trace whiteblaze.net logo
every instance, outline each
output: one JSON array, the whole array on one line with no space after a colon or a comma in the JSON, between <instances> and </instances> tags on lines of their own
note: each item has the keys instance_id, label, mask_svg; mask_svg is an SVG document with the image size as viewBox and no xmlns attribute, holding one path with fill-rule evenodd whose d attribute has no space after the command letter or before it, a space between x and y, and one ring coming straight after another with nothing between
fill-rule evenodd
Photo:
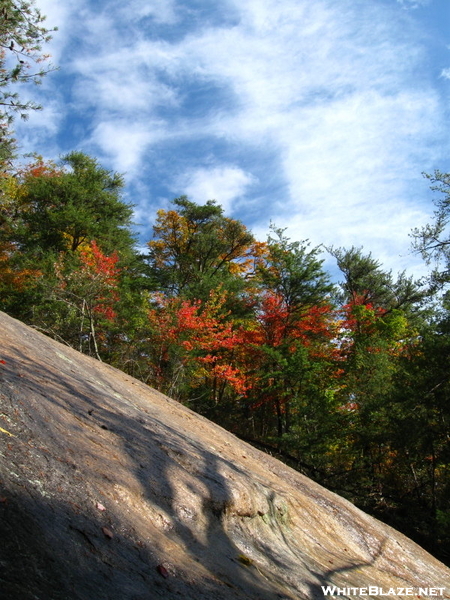
<instances>
[{"instance_id":1,"label":"whiteblaze.net logo","mask_svg":"<svg viewBox=\"0 0 450 600\"><path fill-rule=\"evenodd\" d=\"M320 586L324 595L333 597L342 596L346 597L351 596L415 596L420 598L437 597L444 597L445 587L425 587L411 588L393 587L385 589L377 586L359 587L346 587L342 588L335 586Z\"/></svg>"}]
</instances>

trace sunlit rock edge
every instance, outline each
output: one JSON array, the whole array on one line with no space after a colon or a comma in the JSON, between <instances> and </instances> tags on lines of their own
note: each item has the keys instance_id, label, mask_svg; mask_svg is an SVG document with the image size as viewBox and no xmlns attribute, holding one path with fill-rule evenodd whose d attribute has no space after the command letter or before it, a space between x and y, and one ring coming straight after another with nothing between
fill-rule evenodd
<instances>
[{"instance_id":1,"label":"sunlit rock edge","mask_svg":"<svg viewBox=\"0 0 450 600\"><path fill-rule=\"evenodd\" d=\"M390 590L398 597L417 597L419 588L445 588L434 596L450 597L450 570L402 534L368 516L342 498L330 492L275 459L242 442L228 432L122 372L79 353L0 313L0 445L1 457L0 480L1 545L0 598L28 600L176 599L275 599L324 598L323 585L344 588L378 588L375 598ZM347 589L346 598L361 595Z\"/></svg>"}]
</instances>

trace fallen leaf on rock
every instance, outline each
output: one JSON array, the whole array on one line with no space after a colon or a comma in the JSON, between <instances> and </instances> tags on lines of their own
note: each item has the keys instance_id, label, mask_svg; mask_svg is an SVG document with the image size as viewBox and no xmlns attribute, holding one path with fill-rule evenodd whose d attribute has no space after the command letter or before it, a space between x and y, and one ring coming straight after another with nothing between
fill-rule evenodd
<instances>
[{"instance_id":1,"label":"fallen leaf on rock","mask_svg":"<svg viewBox=\"0 0 450 600\"><path fill-rule=\"evenodd\" d=\"M15 435L11 433L5 429L4 430L1 426L0 429L0 431L12 437L15 437Z\"/></svg>"},{"instance_id":2,"label":"fallen leaf on rock","mask_svg":"<svg viewBox=\"0 0 450 600\"><path fill-rule=\"evenodd\" d=\"M157 572L165 578L167 578L169 577L169 573L167 569L164 567L165 566L161 564L156 567Z\"/></svg>"},{"instance_id":3,"label":"fallen leaf on rock","mask_svg":"<svg viewBox=\"0 0 450 600\"><path fill-rule=\"evenodd\" d=\"M108 528L104 527L102 527L102 531L107 538L111 539L115 536L114 535Z\"/></svg>"}]
</instances>

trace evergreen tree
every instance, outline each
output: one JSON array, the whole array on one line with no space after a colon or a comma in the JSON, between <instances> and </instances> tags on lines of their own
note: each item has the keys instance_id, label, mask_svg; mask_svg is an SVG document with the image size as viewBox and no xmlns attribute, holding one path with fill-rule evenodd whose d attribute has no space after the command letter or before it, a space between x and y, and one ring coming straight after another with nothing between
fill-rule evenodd
<instances>
[{"instance_id":1,"label":"evergreen tree","mask_svg":"<svg viewBox=\"0 0 450 600\"><path fill-rule=\"evenodd\" d=\"M57 253L64 251L74 252L83 244L95 240L105 252L130 253L134 243L131 227L132 207L122 200L121 195L124 183L121 175L112 173L101 167L95 159L80 152L73 152L63 157L61 166L39 160L25 169L20 178L20 188L11 225L12 235L19 249L34 255L37 259L48 252Z\"/></svg>"},{"instance_id":2,"label":"evergreen tree","mask_svg":"<svg viewBox=\"0 0 450 600\"><path fill-rule=\"evenodd\" d=\"M5 179L3 189L0 240L7 252L7 266L14 274L28 273L21 288L4 284L0 301L4 310L79 348L82 314L93 316L96 304L89 279L101 279L104 274L101 267L91 277L88 272L85 252L95 253L96 249L105 260L114 255L120 272L117 285L139 304L139 280L141 269L135 249L131 225L132 207L122 201L123 178L102 168L92 157L77 152L67 155L60 165L39 160L25 168L18 176ZM90 285L91 291L82 298L81 288L87 290ZM80 305L87 310L79 312Z\"/></svg>"},{"instance_id":3,"label":"evergreen tree","mask_svg":"<svg viewBox=\"0 0 450 600\"><path fill-rule=\"evenodd\" d=\"M255 325L248 328L247 339L252 348L249 367L254 373L254 384L246 402L251 406L257 406L249 416L256 436L270 437L279 447L293 430L300 431L307 422L305 408L318 394L322 399L328 384L323 376L323 387L319 383L319 378L325 374L328 359L333 350L330 341L333 336L333 312L330 302L333 287L322 267L323 262L319 257L319 248L310 249L307 242L292 241L284 235L284 230L272 227L273 234L268 237L266 253L256 268Z\"/></svg>"},{"instance_id":4,"label":"evergreen tree","mask_svg":"<svg viewBox=\"0 0 450 600\"><path fill-rule=\"evenodd\" d=\"M418 282L413 281L412 277L407 277L404 272L400 273L395 281L391 271L387 272L383 270L381 264L372 257L371 253L365 255L362 248L353 247L349 249L341 248L329 248L328 250L335 259L344 279L340 284L339 300L343 305L355 298L359 298L361 304L370 304L376 308L382 308L387 311L398 309L404 309L413 308L424 299L424 292Z\"/></svg>"},{"instance_id":5,"label":"evergreen tree","mask_svg":"<svg viewBox=\"0 0 450 600\"><path fill-rule=\"evenodd\" d=\"M10 127L17 113L26 120L29 110L37 110L42 107L31 101L22 100L14 89L17 83L32 82L39 84L44 76L51 70L51 66L44 66L49 57L42 53L42 46L51 39L51 32L56 29L49 30L44 25L45 18L32 1L18 0L0 0L0 171L10 168L10 161L14 156L16 144Z\"/></svg>"},{"instance_id":6,"label":"evergreen tree","mask_svg":"<svg viewBox=\"0 0 450 600\"><path fill-rule=\"evenodd\" d=\"M450 174L436 170L433 175L423 174L432 184L431 189L441 195L435 200L436 209L433 222L422 227L414 229L412 233L413 243L413 248L422 255L427 264L433 267L430 279L431 287L432 292L447 286L450 281L450 237L448 227L450 216Z\"/></svg>"}]
</instances>

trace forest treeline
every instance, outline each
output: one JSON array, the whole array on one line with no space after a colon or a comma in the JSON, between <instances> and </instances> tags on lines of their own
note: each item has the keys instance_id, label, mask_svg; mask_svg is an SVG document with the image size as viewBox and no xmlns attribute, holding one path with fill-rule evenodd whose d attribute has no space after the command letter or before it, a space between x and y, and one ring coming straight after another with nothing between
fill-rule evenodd
<instances>
[{"instance_id":1,"label":"forest treeline","mask_svg":"<svg viewBox=\"0 0 450 600\"><path fill-rule=\"evenodd\" d=\"M428 263L439 264L423 282L384 270L378 260L359 247L329 249L341 273L341 283L335 285L324 268L322 249L290 238L291 233L273 226L266 241L257 240L243 222L228 217L213 199L200 206L181 196L155 215L153 233L145 252L137 246L132 206L123 201L124 178L105 169L94 158L75 150L56 163L37 158L24 166L14 161L15 143L10 129L15 111L33 108L10 94L9 87L19 76L25 45L18 57L19 67L7 67L7 55L14 52L12 24L19 29L39 21L35 13L14 12L21 0L1 0L0 9L7 13L11 27L0 30L0 125L0 309L62 342L117 367L183 403L301 471L412 537L444 561L450 562L450 425L449 380L450 336L449 296L446 291L450 277L450 242L447 229L450 206L450 175L438 171L428 176L436 195L435 221L412 232L413 247ZM40 51L36 40L46 41L47 29L32 30L33 53Z\"/></svg>"},{"instance_id":2,"label":"forest treeline","mask_svg":"<svg viewBox=\"0 0 450 600\"><path fill-rule=\"evenodd\" d=\"M158 210L147 252L138 251L132 223L133 208L122 200L123 178L106 170L92 157L73 151L58 164L39 159L20 169L3 170L0 181L0 293L1 309L66 344L117 367L165 393L281 459L421 542L443 558L450 538L449 358L450 354L450 319L445 291L448 269L437 270L427 283L385 271L379 262L360 248L330 248L342 275L340 285L333 284L324 267L320 249L289 238L286 231L273 227L266 241L258 241L241 221L227 217L215 201L198 206L185 197L176 198L168 210ZM414 233L415 245L426 254L447 252L442 218ZM442 193L441 210L446 212L450 198L448 176L437 173L433 179Z\"/></svg>"}]
</instances>

